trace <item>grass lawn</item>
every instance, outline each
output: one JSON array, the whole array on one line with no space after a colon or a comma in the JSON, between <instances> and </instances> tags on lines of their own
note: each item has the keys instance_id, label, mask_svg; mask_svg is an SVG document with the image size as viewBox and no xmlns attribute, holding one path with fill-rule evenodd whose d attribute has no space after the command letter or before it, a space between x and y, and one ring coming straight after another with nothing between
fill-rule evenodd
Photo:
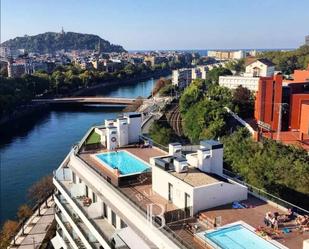
<instances>
[{"instance_id":1,"label":"grass lawn","mask_svg":"<svg viewBox=\"0 0 309 249\"><path fill-rule=\"evenodd\" d=\"M85 144L88 145L92 144L96 144L100 143L100 135L98 134L94 131L92 131L92 132L87 139Z\"/></svg>"}]
</instances>

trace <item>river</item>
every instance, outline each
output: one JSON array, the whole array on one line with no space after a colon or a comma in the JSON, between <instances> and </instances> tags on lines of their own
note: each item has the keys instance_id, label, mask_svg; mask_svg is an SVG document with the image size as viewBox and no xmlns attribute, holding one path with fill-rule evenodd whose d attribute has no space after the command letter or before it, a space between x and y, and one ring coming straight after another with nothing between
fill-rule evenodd
<instances>
[{"instance_id":1,"label":"river","mask_svg":"<svg viewBox=\"0 0 309 249\"><path fill-rule=\"evenodd\" d=\"M120 109L100 107L81 107L72 109L62 109L52 110L38 116L25 118L9 126L9 128L0 128L0 224L9 219L15 219L17 210L20 205L27 202L27 191L29 187L43 176L51 174L53 170L57 168L68 152L73 144L80 140L87 130L94 124L102 123L104 119L116 117L121 111ZM155 81L154 79L133 83L131 84L110 86L97 89L94 95L99 96L122 97L134 98L139 96L148 97Z\"/></svg>"}]
</instances>

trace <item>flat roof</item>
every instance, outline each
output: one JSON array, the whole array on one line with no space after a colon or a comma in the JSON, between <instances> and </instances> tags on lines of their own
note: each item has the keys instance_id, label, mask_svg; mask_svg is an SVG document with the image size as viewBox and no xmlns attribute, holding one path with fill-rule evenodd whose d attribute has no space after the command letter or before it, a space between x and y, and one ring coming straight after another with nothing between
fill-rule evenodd
<instances>
[{"instance_id":1,"label":"flat roof","mask_svg":"<svg viewBox=\"0 0 309 249\"><path fill-rule=\"evenodd\" d=\"M168 172L172 175L194 187L197 187L205 185L212 184L218 182L223 181L223 178L221 181L220 177L212 174L209 174L205 172L203 172L194 167L189 167L187 172L179 173L178 173L175 171L166 171Z\"/></svg>"}]
</instances>

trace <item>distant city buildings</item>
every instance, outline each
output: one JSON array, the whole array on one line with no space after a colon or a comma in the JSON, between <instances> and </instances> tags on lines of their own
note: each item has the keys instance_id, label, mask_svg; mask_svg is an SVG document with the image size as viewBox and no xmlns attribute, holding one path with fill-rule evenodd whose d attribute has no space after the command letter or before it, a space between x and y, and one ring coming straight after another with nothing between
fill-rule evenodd
<instances>
[{"instance_id":1,"label":"distant city buildings","mask_svg":"<svg viewBox=\"0 0 309 249\"><path fill-rule=\"evenodd\" d=\"M21 59L13 62L9 61L8 64L8 77L12 77L16 78L20 77L25 74L30 74L34 71L33 70L32 66L29 60L25 59Z\"/></svg>"},{"instance_id":2,"label":"distant city buildings","mask_svg":"<svg viewBox=\"0 0 309 249\"><path fill-rule=\"evenodd\" d=\"M208 56L211 57L215 58L219 60L227 60L238 59L242 59L246 57L246 55L245 51L241 50L237 51L229 51L223 50L221 51L208 51Z\"/></svg>"},{"instance_id":3,"label":"distant city buildings","mask_svg":"<svg viewBox=\"0 0 309 249\"><path fill-rule=\"evenodd\" d=\"M305 44L308 45L309 45L309 36L308 34L305 38Z\"/></svg>"},{"instance_id":4,"label":"distant city buildings","mask_svg":"<svg viewBox=\"0 0 309 249\"><path fill-rule=\"evenodd\" d=\"M164 62L167 62L166 58L162 56L158 56L152 55L153 56L149 56L145 57L144 62L148 65L152 67L156 67L154 66L159 65Z\"/></svg>"}]
</instances>

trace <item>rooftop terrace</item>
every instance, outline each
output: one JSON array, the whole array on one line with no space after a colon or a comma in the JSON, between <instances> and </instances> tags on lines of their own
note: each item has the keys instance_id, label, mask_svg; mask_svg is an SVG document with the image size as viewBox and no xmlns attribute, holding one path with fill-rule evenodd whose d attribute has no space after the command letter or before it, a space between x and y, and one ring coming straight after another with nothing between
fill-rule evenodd
<instances>
[{"instance_id":1,"label":"rooftop terrace","mask_svg":"<svg viewBox=\"0 0 309 249\"><path fill-rule=\"evenodd\" d=\"M200 219L195 218L190 220L189 223L194 224L198 224L199 229L195 232L201 232L207 230L206 219L209 221L213 220L217 217L221 217L221 222L220 227L238 221L242 221L250 225L255 228L261 226L265 227L264 220L266 212L278 212L280 215L285 213L283 210L276 207L249 194L248 200L241 202L249 207L247 208L236 209L232 207L232 204L221 206L200 212ZM298 228L295 219L289 222L282 222L279 226L276 236L273 237L274 240L291 249L301 249L302 247L303 240L309 239L309 232L301 232ZM203 248L207 248L207 245L203 245L200 240L196 238L196 236L185 228L186 222L182 221L180 221L169 224L169 227L181 237L184 238L197 249ZM288 233L283 233L282 228L289 228L290 232ZM207 228L211 229L212 227Z\"/></svg>"},{"instance_id":2,"label":"rooftop terrace","mask_svg":"<svg viewBox=\"0 0 309 249\"><path fill-rule=\"evenodd\" d=\"M111 183L140 209L146 212L148 204L154 203L154 213L160 213L162 210L157 204L164 206L167 217L168 228L172 230L179 239L186 241L190 248L200 249L201 248L210 248L201 242L195 235L195 233L204 231L208 229L212 229L211 225L205 223L202 217L207 217L208 220L215 220L216 217L221 217L221 226L238 221L242 221L256 228L260 226L265 226L263 220L266 212L272 212L285 213L280 209L251 195L243 203L250 208L236 209L232 208L232 204L221 206L200 212L200 216L187 219L182 215L182 211L159 195L152 191L151 178L151 173L143 175L134 181L129 181L119 185L118 176L104 166L91 156L98 153L106 152L105 148L96 148L86 151L82 148L78 154L79 157L98 171ZM309 239L309 232L300 233L294 221L280 224L278 234L274 239L285 246L292 249L297 248L302 248L303 240ZM169 171L170 174L193 186L200 186L226 180L225 178L221 178L214 175L204 173L195 168L189 167L189 171L185 173L178 173L174 171ZM152 157L158 157L167 156L167 153L162 150L155 147L147 148L140 148L137 144L120 149L131 153L135 156L148 163ZM282 232L282 228L289 228L291 232L286 234ZM195 231L188 229L188 225L192 228L195 224L198 229Z\"/></svg>"}]
</instances>

